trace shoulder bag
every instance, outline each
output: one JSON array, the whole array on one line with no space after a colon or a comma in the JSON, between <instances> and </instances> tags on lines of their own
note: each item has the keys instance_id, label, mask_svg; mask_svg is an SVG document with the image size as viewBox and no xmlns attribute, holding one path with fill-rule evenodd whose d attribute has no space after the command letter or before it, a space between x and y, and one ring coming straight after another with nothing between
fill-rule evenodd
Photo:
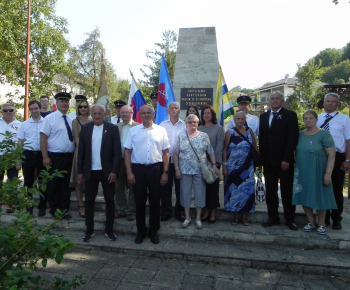
<instances>
[{"instance_id":1,"label":"shoulder bag","mask_svg":"<svg viewBox=\"0 0 350 290\"><path fill-rule=\"evenodd\" d=\"M203 177L205 179L206 183L211 184L215 182L215 181L220 177L216 175L212 167L207 164L207 160L201 160L198 156L195 150L192 145L187 132L186 131L186 135L188 139L190 145L192 149L196 156L200 166Z\"/></svg>"},{"instance_id":2,"label":"shoulder bag","mask_svg":"<svg viewBox=\"0 0 350 290\"><path fill-rule=\"evenodd\" d=\"M249 140L239 132L239 131L236 127L232 128L246 141L250 144L250 149L253 159L254 167L261 167L262 165L262 159L260 155ZM249 132L252 134L252 131ZM250 128L249 130L251 130Z\"/></svg>"}]
</instances>

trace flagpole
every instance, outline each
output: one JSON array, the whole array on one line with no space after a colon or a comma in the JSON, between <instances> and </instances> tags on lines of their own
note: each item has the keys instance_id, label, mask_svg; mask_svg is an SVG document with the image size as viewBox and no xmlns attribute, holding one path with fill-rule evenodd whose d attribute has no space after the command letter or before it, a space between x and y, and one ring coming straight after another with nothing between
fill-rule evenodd
<instances>
[{"instance_id":1,"label":"flagpole","mask_svg":"<svg viewBox=\"0 0 350 290\"><path fill-rule=\"evenodd\" d=\"M30 22L31 0L28 0L28 10L27 29L27 38L26 57L26 65L25 84L25 91L24 110L24 120L27 120L28 118L28 113L29 93L29 64L30 44Z\"/></svg>"}]
</instances>

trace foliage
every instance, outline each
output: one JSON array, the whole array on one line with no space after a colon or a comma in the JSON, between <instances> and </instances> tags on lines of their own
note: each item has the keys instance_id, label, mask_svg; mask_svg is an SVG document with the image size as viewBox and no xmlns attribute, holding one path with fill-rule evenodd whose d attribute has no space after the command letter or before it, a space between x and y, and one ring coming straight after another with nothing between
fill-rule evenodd
<instances>
[{"instance_id":1,"label":"foliage","mask_svg":"<svg viewBox=\"0 0 350 290\"><path fill-rule=\"evenodd\" d=\"M343 54L342 50L336 49L328 48L318 53L313 59L314 59L316 63L320 63L318 62L321 61L321 67L327 67L332 66L340 62L341 59Z\"/></svg>"},{"instance_id":2,"label":"foliage","mask_svg":"<svg viewBox=\"0 0 350 290\"><path fill-rule=\"evenodd\" d=\"M55 15L55 10L56 0L31 0L31 30L30 53L30 95L36 99L38 95L49 93L52 88L55 74L64 67L64 54L67 48L67 43L63 35L67 33L67 23L65 19ZM26 38L27 36L27 19L28 1L15 0L9 1L0 1L0 75L5 75L8 82L14 85L25 86L25 81Z\"/></svg>"},{"instance_id":3,"label":"foliage","mask_svg":"<svg viewBox=\"0 0 350 290\"><path fill-rule=\"evenodd\" d=\"M349 82L350 74L350 60L348 59L347 59L330 67L330 68L323 73L322 77L322 81L331 84L342 84L347 83Z\"/></svg>"},{"instance_id":4,"label":"foliage","mask_svg":"<svg viewBox=\"0 0 350 290\"><path fill-rule=\"evenodd\" d=\"M71 281L65 281L56 277L56 281L46 281L41 279L40 275L36 275L34 271L38 269L40 263L42 267L46 267L48 259L54 259L56 263L60 264L66 251L74 246L68 239L51 232L58 220L49 224L43 228L37 226L36 222L28 212L26 212L26 208L33 206L33 200L28 194L36 194L39 188L43 191L46 189L46 183L55 177L62 177L62 172L55 171L53 175L49 175L48 170L40 172L42 178L40 182L35 184L31 189L21 186L21 181L17 178L4 182L0 189L0 204L11 204L16 205L16 215L14 219L0 225L0 289L42 289L41 286L49 284L49 289L66 289L75 288L84 282L81 276L77 276ZM4 141L0 142L0 149L3 154L0 157L0 172L8 168L14 167L23 156L23 145L17 145L13 139L13 134L6 132ZM57 218L60 219L64 213L57 213Z\"/></svg>"},{"instance_id":5,"label":"foliage","mask_svg":"<svg viewBox=\"0 0 350 290\"><path fill-rule=\"evenodd\" d=\"M317 63L314 58L306 63L304 67L298 64L298 70L296 75L298 79L298 82L294 93L298 100L304 103L304 106L308 109L316 107L319 98L318 98L321 93L320 87L319 89L316 84L320 82L321 70L322 61L319 59Z\"/></svg>"},{"instance_id":6,"label":"foliage","mask_svg":"<svg viewBox=\"0 0 350 290\"><path fill-rule=\"evenodd\" d=\"M164 56L167 66L171 82L173 82L174 73L175 69L176 53L177 43L177 34L173 31L167 30L162 33L162 43L155 43L155 51L146 50L146 57L152 61L152 64L148 65L143 65L147 70L140 69L146 81L141 81L144 96L148 96L154 91L158 91L160 63L162 56Z\"/></svg>"}]
</instances>

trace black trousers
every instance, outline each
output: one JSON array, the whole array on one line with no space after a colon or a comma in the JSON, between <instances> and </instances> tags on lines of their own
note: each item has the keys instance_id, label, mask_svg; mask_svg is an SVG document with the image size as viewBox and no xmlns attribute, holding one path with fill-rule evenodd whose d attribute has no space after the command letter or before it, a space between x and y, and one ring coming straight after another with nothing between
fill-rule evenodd
<instances>
[{"instance_id":1,"label":"black trousers","mask_svg":"<svg viewBox=\"0 0 350 290\"><path fill-rule=\"evenodd\" d=\"M63 173L63 177L57 177L55 178L47 184L47 196L50 208L50 213L53 215L58 208L62 211L66 210L68 211L70 207L70 198L71 192L69 186L72 165L73 157L73 153L57 153L49 152L48 155L51 160L52 165L49 171L51 175L56 169L60 171L62 170L67 171L67 173Z\"/></svg>"},{"instance_id":2,"label":"black trousers","mask_svg":"<svg viewBox=\"0 0 350 290\"><path fill-rule=\"evenodd\" d=\"M101 181L106 207L106 215L105 232L112 232L115 215L115 204L114 200L115 188L115 182L109 183L105 178L103 174L102 170L92 170L90 179L85 181L85 223L88 231L93 231L94 227L94 206L96 197L98 193L98 186Z\"/></svg>"},{"instance_id":3,"label":"black trousers","mask_svg":"<svg viewBox=\"0 0 350 290\"><path fill-rule=\"evenodd\" d=\"M22 164L22 168L24 179L24 186L27 186L27 188L32 188L35 181L36 174L39 181L40 179L41 181L40 172L45 169L43 163L42 152L38 151L25 150L23 153L25 157L24 161ZM41 194L40 195L40 200L38 205L38 209L41 210L46 210L47 195L47 191L43 191L39 189Z\"/></svg>"},{"instance_id":4,"label":"black trousers","mask_svg":"<svg viewBox=\"0 0 350 290\"><path fill-rule=\"evenodd\" d=\"M181 212L183 211L183 208L180 203L180 180L175 177L175 167L173 163L169 163L168 183L161 187L161 215L167 217L173 216L172 215L172 195L173 183L175 183L176 204L175 205L175 216L177 217L181 216Z\"/></svg>"},{"instance_id":5,"label":"black trousers","mask_svg":"<svg viewBox=\"0 0 350 290\"><path fill-rule=\"evenodd\" d=\"M343 195L343 188L345 176L345 171L341 170L341 166L345 159L345 153L338 153L337 151L336 155L334 167L332 174L332 182L334 194L336 202L338 209L330 211L330 210L327 211L326 216L326 220L329 221L331 216L333 221L337 222L342 220L341 213L342 215L343 209L344 198Z\"/></svg>"},{"instance_id":6,"label":"black trousers","mask_svg":"<svg viewBox=\"0 0 350 290\"><path fill-rule=\"evenodd\" d=\"M216 181L211 184L206 183L206 207L208 210L212 210L217 208L220 207L219 195L220 179L219 177ZM220 170L221 165L216 167L219 169Z\"/></svg>"},{"instance_id":7,"label":"black trousers","mask_svg":"<svg viewBox=\"0 0 350 290\"><path fill-rule=\"evenodd\" d=\"M287 171L283 171L280 166L264 166L264 170L266 190L266 202L268 210L268 217L275 220L279 219L278 209L279 205L278 190L278 180L280 180L280 185L281 195L284 211L284 215L286 222L294 222L296 205L292 205L293 180L294 174L294 164L289 164L289 168Z\"/></svg>"},{"instance_id":8,"label":"black trousers","mask_svg":"<svg viewBox=\"0 0 350 290\"><path fill-rule=\"evenodd\" d=\"M132 164L132 171L135 177L136 182L133 186L135 198L136 208L136 221L137 229L139 233L144 233L148 230L145 223L145 219L146 210L145 206L147 201L147 188L149 193L148 199L149 203L149 210L150 214L149 219L149 233L156 233L160 226L160 179L163 172L163 163L157 163L150 166L147 166L139 164Z\"/></svg>"}]
</instances>

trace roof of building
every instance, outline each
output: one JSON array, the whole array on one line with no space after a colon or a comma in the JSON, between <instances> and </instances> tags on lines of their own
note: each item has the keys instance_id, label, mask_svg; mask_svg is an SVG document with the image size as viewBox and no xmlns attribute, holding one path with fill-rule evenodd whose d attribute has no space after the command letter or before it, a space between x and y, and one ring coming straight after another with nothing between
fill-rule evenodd
<instances>
[{"instance_id":1,"label":"roof of building","mask_svg":"<svg viewBox=\"0 0 350 290\"><path fill-rule=\"evenodd\" d=\"M278 81L271 83L265 85L259 88L259 90L263 90L268 88L280 86L286 84L286 85L295 86L297 85L297 78L295 77L291 78L288 78L282 79Z\"/></svg>"}]
</instances>

